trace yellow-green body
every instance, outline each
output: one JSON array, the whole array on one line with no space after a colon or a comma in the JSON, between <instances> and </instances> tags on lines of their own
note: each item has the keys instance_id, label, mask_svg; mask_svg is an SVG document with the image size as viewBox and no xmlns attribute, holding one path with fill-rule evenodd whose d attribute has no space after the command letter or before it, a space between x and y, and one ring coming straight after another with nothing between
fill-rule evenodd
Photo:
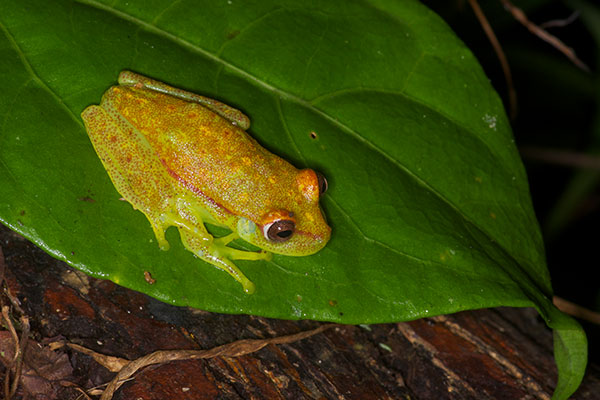
<instances>
[{"instance_id":1,"label":"yellow-green body","mask_svg":"<svg viewBox=\"0 0 600 400\"><path fill-rule=\"evenodd\" d=\"M319 201L321 178L311 169L299 170L263 148L244 131L249 127L249 119L238 111L220 102L187 92L124 70L119 77L119 86L111 87L104 95L100 105L87 107L82 114L88 134L104 166L119 193L137 209L143 212L150 222L161 248L169 249L163 233L170 226L177 226L186 248L202 259L228 272L251 294L255 287L231 260L238 259L253 260L270 258L272 253L296 256L310 255L324 247L330 236L330 230L320 210ZM257 246L263 251L252 252L233 249L226 244L239 237ZM204 226L205 222L229 228L233 233L221 238L213 238ZM274 237L268 229L283 222L286 237Z\"/></svg>"}]
</instances>

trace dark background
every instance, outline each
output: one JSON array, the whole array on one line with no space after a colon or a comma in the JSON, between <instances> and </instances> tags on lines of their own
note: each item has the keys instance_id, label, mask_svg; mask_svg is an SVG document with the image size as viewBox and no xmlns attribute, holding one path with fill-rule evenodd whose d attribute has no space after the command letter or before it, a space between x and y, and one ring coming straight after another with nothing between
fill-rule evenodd
<instances>
[{"instance_id":1,"label":"dark background","mask_svg":"<svg viewBox=\"0 0 600 400\"><path fill-rule=\"evenodd\" d=\"M535 210L544 236L548 265L556 295L596 311L600 310L600 281L597 277L600 215L600 83L599 75L600 7L596 1L567 2L555 1L523 0L511 2L523 10L530 21L540 25L548 21L566 19L578 10L580 14L573 22L563 27L547 28L549 32L574 49L577 55L589 68L588 72L579 69L562 53L530 32L511 16L499 0L479 1L479 3L503 48L511 69L518 100L518 113L513 121L513 132L527 171ZM499 60L467 0L441 2L429 0L424 2L442 17L475 54L508 109L508 88ZM578 160L588 156L598 157L597 168L582 168L555 161L542 161L535 155L548 152L559 158L564 158L564 152L570 152L571 159ZM591 361L600 362L600 327L583 323L588 335ZM590 20L596 14L595 26Z\"/></svg>"}]
</instances>

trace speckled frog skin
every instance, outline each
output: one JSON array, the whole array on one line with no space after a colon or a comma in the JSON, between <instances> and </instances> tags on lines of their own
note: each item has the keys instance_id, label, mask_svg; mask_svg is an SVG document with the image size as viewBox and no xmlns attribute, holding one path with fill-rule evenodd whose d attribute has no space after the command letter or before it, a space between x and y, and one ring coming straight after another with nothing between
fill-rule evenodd
<instances>
[{"instance_id":1,"label":"speckled frog skin","mask_svg":"<svg viewBox=\"0 0 600 400\"><path fill-rule=\"evenodd\" d=\"M331 231L324 218L319 205L319 198L328 187L324 176L310 169L299 170L286 161L268 152L246 133L250 120L239 111L215 100L181 90L128 71L119 74L118 85L106 90L99 106L93 105L83 110L82 117L93 145L118 192L136 209L144 213L149 220L161 248L166 250L169 246L163 233L170 226L178 227L182 241L187 249L203 260L227 272L241 284L245 292L253 293L256 287L231 260L270 260L272 253L294 256L306 256L321 250L329 240ZM258 252L242 251L227 246L235 238L241 238L263 250ZM205 229L204 222L229 228L232 233L216 239Z\"/></svg>"}]
</instances>

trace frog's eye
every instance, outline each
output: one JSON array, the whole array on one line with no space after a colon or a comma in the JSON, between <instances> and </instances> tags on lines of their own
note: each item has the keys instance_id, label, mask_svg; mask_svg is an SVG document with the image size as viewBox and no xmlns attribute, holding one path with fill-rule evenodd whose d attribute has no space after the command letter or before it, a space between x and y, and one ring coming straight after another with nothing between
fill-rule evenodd
<instances>
[{"instance_id":1,"label":"frog's eye","mask_svg":"<svg viewBox=\"0 0 600 400\"><path fill-rule=\"evenodd\" d=\"M290 239L294 233L295 225L294 221L290 220L277 220L272 222L265 225L263 229L264 236L267 240L275 242L284 242Z\"/></svg>"},{"instance_id":2,"label":"frog's eye","mask_svg":"<svg viewBox=\"0 0 600 400\"><path fill-rule=\"evenodd\" d=\"M317 178L319 190L319 195L321 195L325 193L327 191L328 187L328 183L325 177L320 173L315 171Z\"/></svg>"}]
</instances>

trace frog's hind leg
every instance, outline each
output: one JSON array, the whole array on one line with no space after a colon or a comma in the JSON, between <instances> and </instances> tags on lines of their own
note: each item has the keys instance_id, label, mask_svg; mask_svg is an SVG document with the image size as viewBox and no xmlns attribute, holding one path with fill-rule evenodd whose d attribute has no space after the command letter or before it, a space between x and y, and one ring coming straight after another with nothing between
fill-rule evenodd
<instances>
[{"instance_id":1,"label":"frog's hind leg","mask_svg":"<svg viewBox=\"0 0 600 400\"><path fill-rule=\"evenodd\" d=\"M251 124L249 118L240 111L226 104L210 98L206 97L187 91L173 87L161 82L130 71L122 71L119 75L118 81L120 85L129 86L134 86L140 88L144 88L166 94L188 101L198 103L209 109L242 129L247 130Z\"/></svg>"},{"instance_id":2,"label":"frog's hind leg","mask_svg":"<svg viewBox=\"0 0 600 400\"><path fill-rule=\"evenodd\" d=\"M147 150L149 146L142 134L132 127L113 117L104 109L98 106L90 106L84 110L81 115L90 139L112 182L122 198L131 204L133 208L144 213L151 225L161 249L166 250L170 247L163 232L171 225L165 215L159 211L166 200L175 197L175 192L157 157Z\"/></svg>"}]
</instances>

